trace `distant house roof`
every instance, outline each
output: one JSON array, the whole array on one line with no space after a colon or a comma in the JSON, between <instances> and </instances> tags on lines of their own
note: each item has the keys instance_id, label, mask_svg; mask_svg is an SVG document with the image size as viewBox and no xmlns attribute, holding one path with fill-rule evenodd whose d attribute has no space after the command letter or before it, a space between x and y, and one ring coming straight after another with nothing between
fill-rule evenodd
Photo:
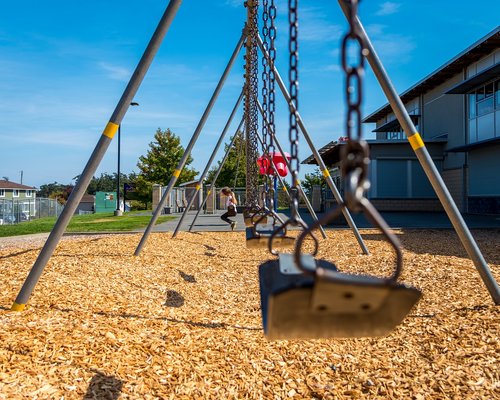
<instances>
[{"instance_id":1,"label":"distant house roof","mask_svg":"<svg viewBox=\"0 0 500 400\"><path fill-rule=\"evenodd\" d=\"M345 141L335 142L337 141L332 141L318 150L325 164L330 167L342 161L341 158L341 149L346 143ZM402 145L400 144L408 145L407 139L403 139L399 140L367 140L368 146L393 145ZM444 145L447 141L447 135L443 135L438 137L426 140L426 144L433 144ZM310 156L301 162L303 163L301 164L318 165L313 155Z\"/></svg>"},{"instance_id":2,"label":"distant house roof","mask_svg":"<svg viewBox=\"0 0 500 400\"><path fill-rule=\"evenodd\" d=\"M177 186L181 187L184 187L197 184L200 181L198 180L193 180L191 181L182 183Z\"/></svg>"},{"instance_id":3,"label":"distant house roof","mask_svg":"<svg viewBox=\"0 0 500 400\"><path fill-rule=\"evenodd\" d=\"M489 54L500 47L500 25L492 31L449 61L430 74L400 95L402 101L405 103L418 96L425 93L459 73L465 68L474 62ZM363 119L363 123L374 123L389 114L392 110L388 103Z\"/></svg>"},{"instance_id":4,"label":"distant house roof","mask_svg":"<svg viewBox=\"0 0 500 400\"><path fill-rule=\"evenodd\" d=\"M5 180L0 180L0 189L13 189L32 190L36 190L36 188L34 187L24 185L9 181Z\"/></svg>"},{"instance_id":5,"label":"distant house roof","mask_svg":"<svg viewBox=\"0 0 500 400\"><path fill-rule=\"evenodd\" d=\"M84 194L81 199L80 203L94 203L95 201L95 196L93 195L88 194Z\"/></svg>"},{"instance_id":6,"label":"distant house roof","mask_svg":"<svg viewBox=\"0 0 500 400\"><path fill-rule=\"evenodd\" d=\"M338 142L336 141L332 141L327 144L318 150L318 152L323 159L325 155L330 153L333 149L337 149L339 147L337 146ZM311 155L305 159L300 164L318 165L318 164L314 156L315 155Z\"/></svg>"}]
</instances>

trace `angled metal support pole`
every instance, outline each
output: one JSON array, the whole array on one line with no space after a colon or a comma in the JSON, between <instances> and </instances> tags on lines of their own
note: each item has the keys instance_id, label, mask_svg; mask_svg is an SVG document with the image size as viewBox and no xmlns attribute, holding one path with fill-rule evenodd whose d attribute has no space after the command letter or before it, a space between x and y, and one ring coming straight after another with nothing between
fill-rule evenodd
<instances>
[{"instance_id":1,"label":"angled metal support pole","mask_svg":"<svg viewBox=\"0 0 500 400\"><path fill-rule=\"evenodd\" d=\"M368 52L366 57L373 71L409 141L416 155L450 220L469 256L473 262L496 305L500 305L500 289L491 272L482 254L455 203L436 167L422 139L394 87L363 26L358 18L356 22ZM337 0L344 14L348 18L349 12L348 7L343 0Z\"/></svg>"},{"instance_id":2,"label":"angled metal support pole","mask_svg":"<svg viewBox=\"0 0 500 400\"><path fill-rule=\"evenodd\" d=\"M196 189L190 199L173 233L172 238L176 237L181 226L187 214L194 202L199 192L202 187L205 177L208 172L217 153L225 137L225 136L242 100L244 94L242 90L226 124L207 163L205 168L201 175L197 184Z\"/></svg>"},{"instance_id":3,"label":"angled metal support pole","mask_svg":"<svg viewBox=\"0 0 500 400\"><path fill-rule=\"evenodd\" d=\"M51 232L11 308L15 311L23 311L48 261L53 253L73 215L106 151L139 87L161 44L183 0L171 0L131 78L100 138L92 154L78 180L64 208Z\"/></svg>"},{"instance_id":4,"label":"angled metal support pole","mask_svg":"<svg viewBox=\"0 0 500 400\"><path fill-rule=\"evenodd\" d=\"M282 148L280 143L271 127L267 118L264 118L264 114L262 106L258 98L256 101L263 120L263 123L267 125L269 132L277 146L281 154L284 155L285 153ZM305 203L314 221L318 221L317 216L306 194L303 189L302 185L299 181L298 188L299 192ZM284 162L285 161L287 167L291 172L291 168L290 161L285 157L283 157ZM325 240L327 237L323 227L321 225L319 228L322 235ZM286 188L273 163L273 167L275 170L277 175L280 179L281 183L286 191Z\"/></svg>"},{"instance_id":5,"label":"angled metal support pole","mask_svg":"<svg viewBox=\"0 0 500 400\"><path fill-rule=\"evenodd\" d=\"M245 32L243 32L229 61L210 100L192 137L172 176L160 201L135 251L134 255L138 256L146 242L162 210L166 200L180 175L189 156L214 105L216 100L243 45L246 36Z\"/></svg>"},{"instance_id":6,"label":"angled metal support pole","mask_svg":"<svg viewBox=\"0 0 500 400\"><path fill-rule=\"evenodd\" d=\"M224 156L220 163L218 170L217 170L209 190L208 189L207 195L204 199L193 220L189 228L189 232L191 232L194 225L201 211L205 205L209 196L213 191L215 187L217 179L228 157L230 151L232 147L245 120L245 117L243 116L238 126L232 139Z\"/></svg>"},{"instance_id":7,"label":"angled metal support pole","mask_svg":"<svg viewBox=\"0 0 500 400\"><path fill-rule=\"evenodd\" d=\"M321 156L314 145L308 132L299 114L295 109L295 105L293 103L286 87L275 65L270 60L269 55L263 44L260 34L258 37L258 45L262 53L268 60L269 65L272 65L276 80L285 99L290 108L295 111L299 127L313 154L318 164L329 187L338 203L343 202L341 196L332 179L328 169L323 161ZM344 206L342 212L349 226L352 230L364 254L370 254L348 210Z\"/></svg>"}]
</instances>

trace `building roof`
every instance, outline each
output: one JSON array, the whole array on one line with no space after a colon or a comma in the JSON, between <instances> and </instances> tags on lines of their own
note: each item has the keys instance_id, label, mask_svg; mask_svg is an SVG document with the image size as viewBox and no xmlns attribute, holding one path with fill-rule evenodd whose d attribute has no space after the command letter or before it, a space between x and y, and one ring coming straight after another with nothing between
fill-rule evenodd
<instances>
[{"instance_id":1,"label":"building roof","mask_svg":"<svg viewBox=\"0 0 500 400\"><path fill-rule=\"evenodd\" d=\"M84 194L81 199L80 203L94 203L95 201L95 196L90 194Z\"/></svg>"},{"instance_id":2,"label":"building roof","mask_svg":"<svg viewBox=\"0 0 500 400\"><path fill-rule=\"evenodd\" d=\"M327 144L318 150L318 152L323 159L326 154L329 154L332 150L336 148L338 143L337 141L332 141ZM315 155L311 155L305 159L300 164L318 165L314 156Z\"/></svg>"},{"instance_id":3,"label":"building roof","mask_svg":"<svg viewBox=\"0 0 500 400\"><path fill-rule=\"evenodd\" d=\"M324 162L328 166L332 166L340 162L341 162L341 148L347 143L344 141L339 142L333 141L318 150ZM366 140L369 146L392 145L399 145L403 144L409 146L408 139L392 140ZM434 143L444 145L447 141L447 135L425 140L426 144ZM302 164L318 165L314 157L312 155L302 161Z\"/></svg>"},{"instance_id":4,"label":"building roof","mask_svg":"<svg viewBox=\"0 0 500 400\"><path fill-rule=\"evenodd\" d=\"M400 95L403 104L418 96L425 93L459 73L465 68L500 47L500 25L492 31L449 61L408 89ZM363 119L363 123L374 123L393 111L388 103Z\"/></svg>"},{"instance_id":5,"label":"building roof","mask_svg":"<svg viewBox=\"0 0 500 400\"><path fill-rule=\"evenodd\" d=\"M36 188L34 187L24 185L13 182L6 180L0 180L0 189L13 189L32 190L36 190Z\"/></svg>"}]
</instances>

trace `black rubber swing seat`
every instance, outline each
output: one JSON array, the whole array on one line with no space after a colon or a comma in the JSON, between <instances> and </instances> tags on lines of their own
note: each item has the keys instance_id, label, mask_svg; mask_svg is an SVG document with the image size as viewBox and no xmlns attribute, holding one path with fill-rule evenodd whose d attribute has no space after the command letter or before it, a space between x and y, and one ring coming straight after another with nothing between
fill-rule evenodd
<instances>
[{"instance_id":1,"label":"black rubber swing seat","mask_svg":"<svg viewBox=\"0 0 500 400\"><path fill-rule=\"evenodd\" d=\"M422 296L418 289L386 279L363 275L354 275L338 272L334 264L324 260L315 260L311 255L302 255L302 262L313 274L305 273L298 269L291 254L280 254L279 260L270 260L261 265L259 271L263 325L266 337L271 340L282 339L345 338L385 336L390 333L405 317Z\"/></svg>"},{"instance_id":2,"label":"black rubber swing seat","mask_svg":"<svg viewBox=\"0 0 500 400\"><path fill-rule=\"evenodd\" d=\"M263 224L263 225L267 224L268 220L267 216L259 214L255 214L257 215L248 216L244 216L244 222L246 227L252 227L256 224Z\"/></svg>"},{"instance_id":3,"label":"black rubber swing seat","mask_svg":"<svg viewBox=\"0 0 500 400\"><path fill-rule=\"evenodd\" d=\"M268 249L270 237L271 237L274 231L272 230L262 230L256 231L255 227L246 227L246 247L248 248L259 249L264 248ZM273 244L277 247L286 248L290 248L294 246L295 242L295 238L288 236L284 234L276 234L273 239Z\"/></svg>"}]
</instances>

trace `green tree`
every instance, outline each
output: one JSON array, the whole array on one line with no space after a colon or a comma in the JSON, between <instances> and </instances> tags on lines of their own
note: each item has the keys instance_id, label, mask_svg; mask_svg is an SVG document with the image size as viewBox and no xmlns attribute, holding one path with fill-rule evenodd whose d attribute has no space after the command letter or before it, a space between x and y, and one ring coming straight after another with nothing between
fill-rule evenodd
<instances>
[{"instance_id":1,"label":"green tree","mask_svg":"<svg viewBox=\"0 0 500 400\"><path fill-rule=\"evenodd\" d=\"M228 186L231 187L245 187L246 177L246 140L240 132L233 145L229 150L229 144L225 144L225 150L224 154L229 151L228 156L222 168L216 183L218 187ZM207 175L207 183L211 184L215 177L216 173L220 166L221 160L216 164L218 165L211 168ZM235 177L236 179L236 186L235 183Z\"/></svg>"},{"instance_id":2,"label":"green tree","mask_svg":"<svg viewBox=\"0 0 500 400\"><path fill-rule=\"evenodd\" d=\"M311 196L312 192L312 187L315 185L320 185L323 189L327 187L327 185L322 173L319 168L316 168L313 173L307 174L305 174L305 179L301 182L304 190L308 196Z\"/></svg>"},{"instance_id":3,"label":"green tree","mask_svg":"<svg viewBox=\"0 0 500 400\"><path fill-rule=\"evenodd\" d=\"M37 197L42 198L48 198L57 199L60 204L65 204L74 187L73 185L69 184L61 184L54 182L55 183L45 184L41 185L37 193Z\"/></svg>"},{"instance_id":4,"label":"green tree","mask_svg":"<svg viewBox=\"0 0 500 400\"><path fill-rule=\"evenodd\" d=\"M137 198L146 203L151 200L152 185L155 184L166 186L170 180L185 150L180 143L180 138L173 133L170 129L162 130L158 128L154 136L154 141L149 144L149 150L145 156L140 156L137 165L140 171L135 180ZM194 160L189 156L181 173L176 183L181 183L193 180L199 172L187 166Z\"/></svg>"},{"instance_id":5,"label":"green tree","mask_svg":"<svg viewBox=\"0 0 500 400\"><path fill-rule=\"evenodd\" d=\"M105 172L106 173L101 173L100 177L92 177L87 189L87 193L93 195L98 191L111 192L116 191L117 183L117 173L110 174ZM123 191L123 185L126 183L130 183L136 178L136 174L132 173L127 176L126 174L120 173L120 191ZM79 176L78 176L73 179L77 180Z\"/></svg>"}]
</instances>

